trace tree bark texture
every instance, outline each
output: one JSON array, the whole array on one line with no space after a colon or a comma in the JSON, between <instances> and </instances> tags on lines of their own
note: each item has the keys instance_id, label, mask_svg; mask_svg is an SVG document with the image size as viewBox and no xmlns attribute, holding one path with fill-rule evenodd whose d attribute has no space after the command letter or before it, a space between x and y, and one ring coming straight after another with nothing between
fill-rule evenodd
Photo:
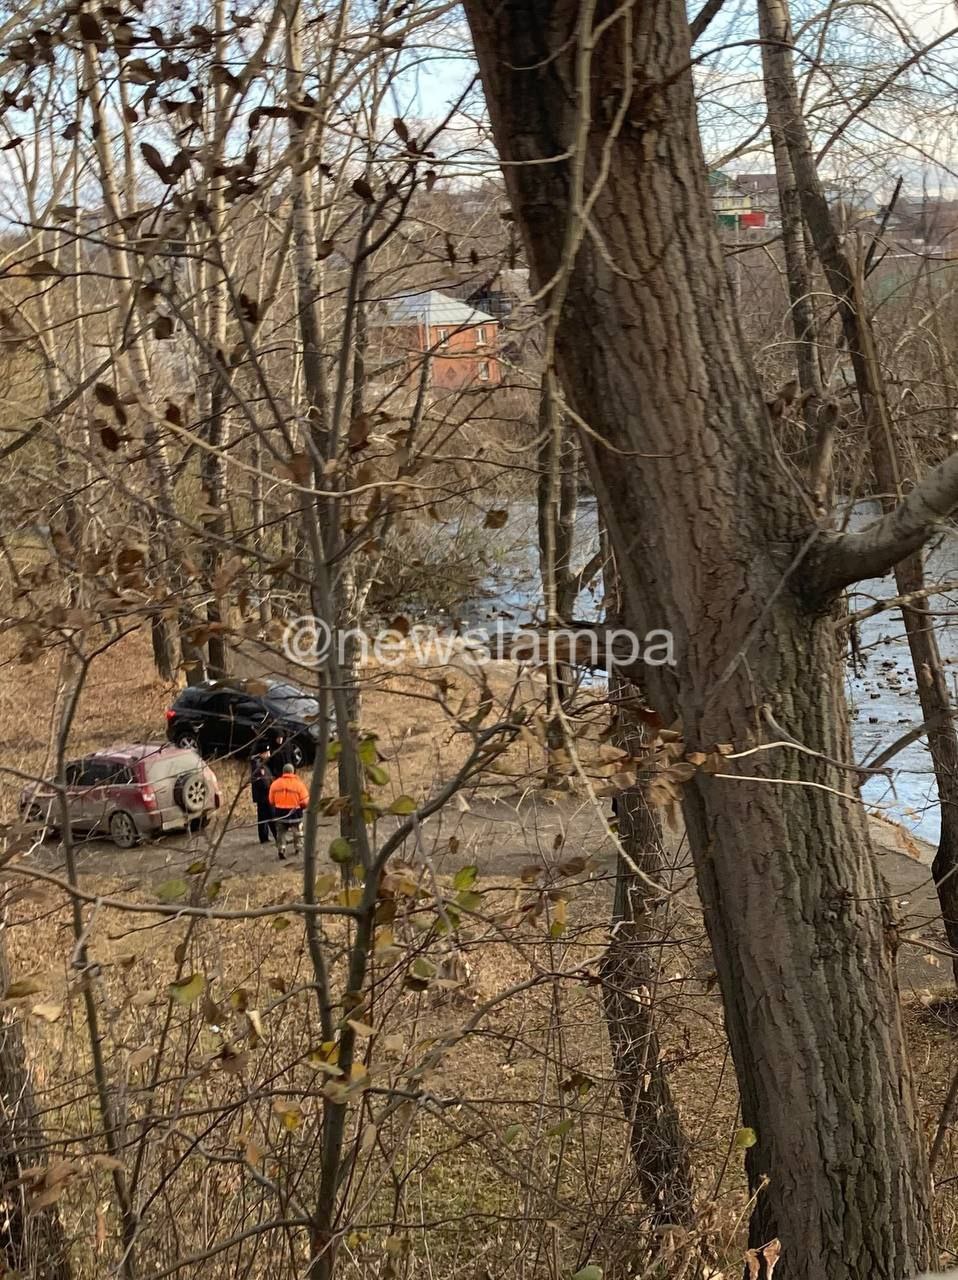
<instances>
[{"instance_id":1,"label":"tree bark texture","mask_svg":"<svg viewBox=\"0 0 958 1280\"><path fill-rule=\"evenodd\" d=\"M630 1148L638 1182L654 1230L675 1225L689 1230L694 1225L694 1188L688 1141L671 1088L659 1038L657 997L661 944L669 928L669 898L657 897L648 888L649 882L664 886L664 855L661 824L640 779L636 785L616 793L617 833L626 856L617 858L614 905L609 944L600 966L605 1014L616 1079L629 1129ZM617 726L616 745L639 752L645 744L644 728L629 712L629 703L639 692L622 678L613 682Z\"/></svg>"},{"instance_id":2,"label":"tree bark texture","mask_svg":"<svg viewBox=\"0 0 958 1280\"><path fill-rule=\"evenodd\" d=\"M580 436L615 550L627 624L641 635L662 626L672 631L676 666L647 666L644 686L666 725L680 717L688 750L760 743L763 704L795 738L833 760L851 758L837 641L814 577L814 540L804 496L778 463L762 394L746 357L715 231L693 102L686 14L681 0L653 0L619 10L597 3L583 45L578 2L466 0L485 90L515 216L524 237L536 290L550 285L561 267L571 272L557 333L557 368L569 405L591 428ZM903 1038L894 957L894 937L862 810L846 772L804 752L775 750L736 763L726 776L698 773L683 789L684 814L721 987L745 1122L758 1134L746 1162L757 1200L752 1243L783 1242L776 1280L904 1280L923 1268L930 1246L930 1181ZM577 206L578 165L590 200L587 230L572 255L565 225Z\"/></svg>"},{"instance_id":3,"label":"tree bark texture","mask_svg":"<svg viewBox=\"0 0 958 1280\"><path fill-rule=\"evenodd\" d=\"M767 42L762 54L772 71L766 75L770 114L779 119L798 185L804 215L830 287L838 300L845 339L852 362L861 409L867 430L872 467L885 510L891 510L902 496L902 476L899 453L880 360L866 303L860 269L845 252L834 216L825 198L801 108L792 59L792 36L787 0L759 0L760 26ZM923 609L904 607L901 612L915 672L923 719L933 721L929 742L940 805L941 832L933 870L949 945L958 953L958 735L954 721L954 710L933 627ZM915 550L895 566L897 593L904 596L923 589L926 584L922 549ZM958 985L958 961L952 967Z\"/></svg>"},{"instance_id":4,"label":"tree bark texture","mask_svg":"<svg viewBox=\"0 0 958 1280\"><path fill-rule=\"evenodd\" d=\"M626 861L619 858L616 876L616 900L611 938L601 965L605 1014L617 1084L629 1129L630 1147L639 1187L649 1208L651 1225L657 1229L669 1226L692 1227L694 1220L693 1184L688 1142L671 1090L658 1033L655 1002L663 914ZM663 865L660 828L641 788L630 788L618 796L619 837L630 857L650 879L660 880Z\"/></svg>"}]
</instances>

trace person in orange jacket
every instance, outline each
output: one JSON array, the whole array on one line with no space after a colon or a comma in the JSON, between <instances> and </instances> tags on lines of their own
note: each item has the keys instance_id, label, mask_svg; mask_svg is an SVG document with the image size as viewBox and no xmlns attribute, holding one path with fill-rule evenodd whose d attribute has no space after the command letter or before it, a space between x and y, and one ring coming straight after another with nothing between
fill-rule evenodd
<instances>
[{"instance_id":1,"label":"person in orange jacket","mask_svg":"<svg viewBox=\"0 0 958 1280\"><path fill-rule=\"evenodd\" d=\"M285 860L287 831L292 839L294 854L300 854L302 850L301 830L303 811L309 800L308 789L295 773L294 766L287 762L282 772L272 783L269 790L269 801L275 813L275 835L279 860Z\"/></svg>"}]
</instances>

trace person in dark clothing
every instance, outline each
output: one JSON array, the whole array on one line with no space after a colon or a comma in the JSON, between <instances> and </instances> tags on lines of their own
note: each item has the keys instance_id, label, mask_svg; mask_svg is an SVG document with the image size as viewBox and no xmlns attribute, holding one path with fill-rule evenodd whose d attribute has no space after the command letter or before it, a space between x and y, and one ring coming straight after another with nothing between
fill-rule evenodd
<instances>
[{"instance_id":1,"label":"person in dark clothing","mask_svg":"<svg viewBox=\"0 0 958 1280\"><path fill-rule=\"evenodd\" d=\"M269 798L269 791L274 778L269 766L269 757L263 752L252 756L251 761L251 790L252 798L257 810L257 827L260 844L268 843L276 838L276 815Z\"/></svg>"},{"instance_id":2,"label":"person in dark clothing","mask_svg":"<svg viewBox=\"0 0 958 1280\"><path fill-rule=\"evenodd\" d=\"M273 740L273 747L267 758L267 765L272 781L282 775L286 764L294 764L291 755L291 749L285 735L282 731L277 731Z\"/></svg>"}]
</instances>

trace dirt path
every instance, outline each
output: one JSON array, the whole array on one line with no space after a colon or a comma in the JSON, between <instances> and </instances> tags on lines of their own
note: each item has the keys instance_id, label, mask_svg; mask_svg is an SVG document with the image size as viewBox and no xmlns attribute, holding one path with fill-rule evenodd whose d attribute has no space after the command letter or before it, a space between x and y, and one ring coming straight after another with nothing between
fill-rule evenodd
<instances>
[{"instance_id":1,"label":"dirt path","mask_svg":"<svg viewBox=\"0 0 958 1280\"><path fill-rule=\"evenodd\" d=\"M591 805L553 793L509 801L489 796L469 799L467 810L454 802L423 825L420 855L425 855L439 874L448 874L468 863L476 863L484 879L515 878L526 865L558 862L575 855L591 856L599 874L614 869L614 846ZM102 841L85 841L78 846L78 868L90 888L105 880L146 890L181 872L199 857L215 865L217 874L238 882L276 876L294 864L279 862L271 845L259 845L255 827L238 824L198 835L177 835L126 852ZM876 855L899 914L901 934L943 947L944 933L929 867L934 849L907 837L890 823L875 820L871 826ZM899 970L904 993L948 985L950 978L949 960L910 940L899 951ZM62 854L52 842L35 855L39 868L62 872ZM674 861L686 879L684 844L678 836L670 838ZM338 833L335 818L320 821L323 847ZM380 835L391 829L395 819L381 824ZM695 893L687 888L683 894L693 906Z\"/></svg>"}]
</instances>

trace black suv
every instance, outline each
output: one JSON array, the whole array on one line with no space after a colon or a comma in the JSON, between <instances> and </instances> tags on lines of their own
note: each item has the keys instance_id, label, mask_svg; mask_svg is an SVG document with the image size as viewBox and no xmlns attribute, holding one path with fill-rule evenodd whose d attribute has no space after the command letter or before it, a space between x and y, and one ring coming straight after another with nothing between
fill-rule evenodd
<instances>
[{"instance_id":1,"label":"black suv","mask_svg":"<svg viewBox=\"0 0 958 1280\"><path fill-rule=\"evenodd\" d=\"M313 761L320 732L320 706L318 700L290 684L272 680L228 680L186 687L166 712L168 739L179 747L192 747L205 756L248 754L255 745L267 750L278 732L286 736L289 760L297 766Z\"/></svg>"}]
</instances>

